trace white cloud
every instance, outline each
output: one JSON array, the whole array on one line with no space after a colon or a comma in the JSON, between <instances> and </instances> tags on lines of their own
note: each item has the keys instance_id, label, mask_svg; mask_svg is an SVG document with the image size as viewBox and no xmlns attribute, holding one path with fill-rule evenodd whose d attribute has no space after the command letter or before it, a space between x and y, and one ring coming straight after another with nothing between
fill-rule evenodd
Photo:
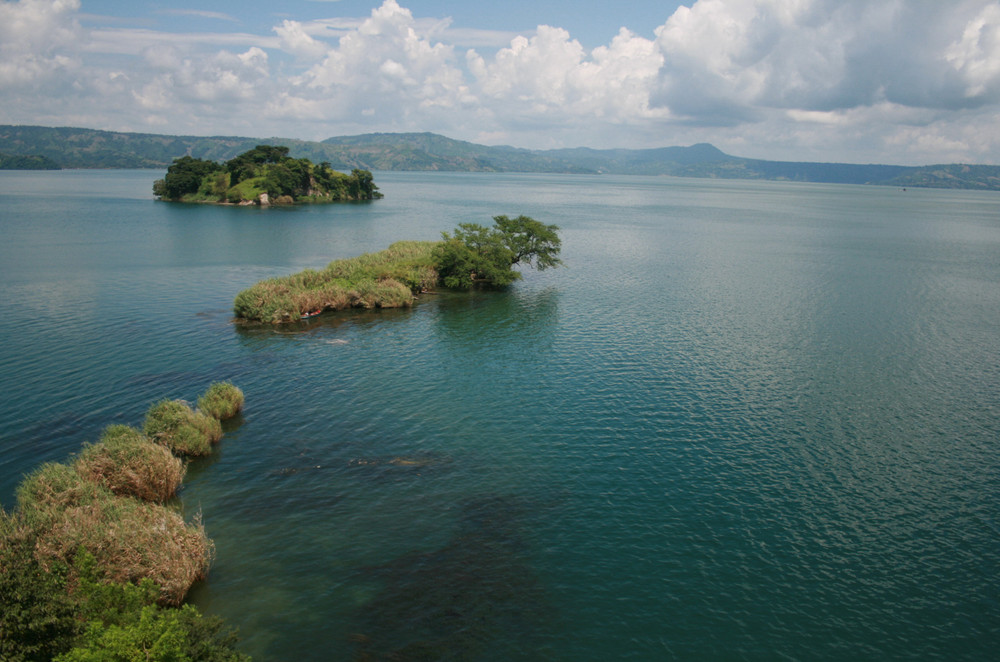
<instances>
[{"instance_id":1,"label":"white cloud","mask_svg":"<svg viewBox=\"0 0 1000 662\"><path fill-rule=\"evenodd\" d=\"M53 78L72 72L79 64L78 59L61 51L66 45L75 42L80 29L74 18L80 6L79 0L18 0L14 2L7 1L0 3L0 89L10 86L21 86L44 85Z\"/></svg>"},{"instance_id":2,"label":"white cloud","mask_svg":"<svg viewBox=\"0 0 1000 662\"><path fill-rule=\"evenodd\" d=\"M92 16L80 27L80 0L8 0L0 4L0 122L68 124L70 118L89 126L140 130L149 125L176 133L275 135L314 138L357 131L432 130L457 138L529 146L650 146L708 141L753 157L908 162L949 158L1000 162L1000 138L993 138L1000 105L1000 0L879 0L699 0L679 9L646 38L623 28L607 45L588 50L565 29L546 25L521 35L453 25L448 17L418 17L395 0L385 0L367 16L281 21L263 34L232 31L170 33L152 28L115 27Z\"/></svg>"},{"instance_id":3,"label":"white cloud","mask_svg":"<svg viewBox=\"0 0 1000 662\"><path fill-rule=\"evenodd\" d=\"M453 48L418 32L411 12L391 0L385 0L382 6L372 11L371 16L352 31L342 36L337 46L327 51L323 59L292 81L294 93L317 102L313 105L319 116L353 122L362 113L388 123L417 122L426 116L425 110L458 107L469 99L462 72L455 66Z\"/></svg>"},{"instance_id":4,"label":"white cloud","mask_svg":"<svg viewBox=\"0 0 1000 662\"><path fill-rule=\"evenodd\" d=\"M284 20L281 25L275 27L274 30L278 35L281 41L281 48L304 59L315 59L324 55L328 49L328 45L313 38L299 22L290 20Z\"/></svg>"},{"instance_id":5,"label":"white cloud","mask_svg":"<svg viewBox=\"0 0 1000 662\"><path fill-rule=\"evenodd\" d=\"M950 45L944 52L945 59L958 71L966 85L965 90L966 97L979 97L989 95L995 99L1000 85L1000 4L989 4L980 13L969 20L960 38Z\"/></svg>"}]
</instances>

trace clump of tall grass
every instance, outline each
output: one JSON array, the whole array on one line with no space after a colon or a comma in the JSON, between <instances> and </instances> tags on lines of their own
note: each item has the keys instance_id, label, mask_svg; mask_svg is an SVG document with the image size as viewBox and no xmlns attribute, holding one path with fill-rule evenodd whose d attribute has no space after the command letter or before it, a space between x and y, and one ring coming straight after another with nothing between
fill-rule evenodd
<instances>
[{"instance_id":1,"label":"clump of tall grass","mask_svg":"<svg viewBox=\"0 0 1000 662\"><path fill-rule=\"evenodd\" d=\"M153 443L139 430L127 425L112 425L106 429L98 443L85 445L73 466L78 474L88 480L98 483L117 495L131 496L144 500L162 503L175 495L181 484L185 473L185 468L182 460L174 456L168 448Z\"/></svg>"},{"instance_id":2,"label":"clump of tall grass","mask_svg":"<svg viewBox=\"0 0 1000 662\"><path fill-rule=\"evenodd\" d=\"M182 401L165 399L153 404L147 412L144 424L143 431L152 441L165 446L175 455L186 456L201 456L210 454L212 445L220 440L222 436L221 424L217 419L204 413L192 410L190 406Z\"/></svg>"},{"instance_id":3,"label":"clump of tall grass","mask_svg":"<svg viewBox=\"0 0 1000 662\"><path fill-rule=\"evenodd\" d=\"M198 399L197 406L199 410L218 420L223 420L233 417L242 410L244 402L244 395L241 389L229 382L216 382L211 384L205 393Z\"/></svg>"},{"instance_id":4,"label":"clump of tall grass","mask_svg":"<svg viewBox=\"0 0 1000 662\"><path fill-rule=\"evenodd\" d=\"M234 302L234 312L237 317L248 320L275 323L295 321L303 314L321 310L338 310L350 307L375 308L405 307L412 304L414 294L434 286L438 277L431 254L438 242L403 241L394 243L386 250L332 262L322 272L310 269L284 277L264 280L239 293Z\"/></svg>"},{"instance_id":5,"label":"clump of tall grass","mask_svg":"<svg viewBox=\"0 0 1000 662\"><path fill-rule=\"evenodd\" d=\"M87 480L72 467L55 463L47 463L25 478L17 490L18 509L23 522L32 530L36 538L35 553L41 563L61 562L69 565L79 550L85 550L95 557L107 581L135 583L147 577L159 586L162 604L180 604L192 584L206 575L214 550L199 520L188 525L179 514L163 506L116 494L100 483Z\"/></svg>"}]
</instances>

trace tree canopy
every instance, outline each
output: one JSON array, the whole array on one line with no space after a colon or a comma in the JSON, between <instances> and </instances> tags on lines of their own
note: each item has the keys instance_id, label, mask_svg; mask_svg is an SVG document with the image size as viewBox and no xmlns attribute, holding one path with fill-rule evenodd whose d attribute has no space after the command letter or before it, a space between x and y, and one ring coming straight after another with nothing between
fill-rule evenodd
<instances>
[{"instance_id":1,"label":"tree canopy","mask_svg":"<svg viewBox=\"0 0 1000 662\"><path fill-rule=\"evenodd\" d=\"M558 257L561 247L557 226L545 224L523 215L512 219L505 215L494 216L494 227L489 227L472 223L461 223L452 233L442 232L443 241L433 252L441 282L448 288L469 288L479 285L497 288L506 287L523 276L513 268L521 263L542 270L563 264Z\"/></svg>"},{"instance_id":2,"label":"tree canopy","mask_svg":"<svg viewBox=\"0 0 1000 662\"><path fill-rule=\"evenodd\" d=\"M372 200L382 197L369 171L356 169L349 175L333 170L328 161L315 166L308 158L297 159L289 156L289 148L285 146L259 145L222 164L212 161L185 156L175 159L164 178L153 183L153 193L162 199L175 201L247 203L262 201L265 193L269 203L320 202L355 200Z\"/></svg>"}]
</instances>

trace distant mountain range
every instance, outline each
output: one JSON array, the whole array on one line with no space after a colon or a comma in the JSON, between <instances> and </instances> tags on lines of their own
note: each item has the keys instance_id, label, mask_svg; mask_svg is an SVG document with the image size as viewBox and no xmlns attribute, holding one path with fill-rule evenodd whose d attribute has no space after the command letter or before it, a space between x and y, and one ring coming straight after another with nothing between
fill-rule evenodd
<instances>
[{"instance_id":1,"label":"distant mountain range","mask_svg":"<svg viewBox=\"0 0 1000 662\"><path fill-rule=\"evenodd\" d=\"M1000 166L949 164L913 167L888 165L767 161L727 155L710 144L634 150L622 149L599 150L586 148L542 150L484 146L429 133L379 133L330 138L319 143L283 138L203 137L113 132L78 128L0 125L0 168L30 163L56 164L64 168L167 168L175 158L185 155L212 160L227 160L260 144L286 145L294 157L328 162L337 170L360 168L369 170L510 172L653 175L710 178L775 180L924 187L1000 190Z\"/></svg>"}]
</instances>

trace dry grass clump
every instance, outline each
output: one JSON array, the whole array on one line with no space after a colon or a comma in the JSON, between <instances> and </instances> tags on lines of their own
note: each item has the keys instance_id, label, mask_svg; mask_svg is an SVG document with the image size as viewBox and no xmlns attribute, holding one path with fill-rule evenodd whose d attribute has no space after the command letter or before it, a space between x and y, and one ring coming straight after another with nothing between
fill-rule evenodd
<instances>
[{"instance_id":1,"label":"dry grass clump","mask_svg":"<svg viewBox=\"0 0 1000 662\"><path fill-rule=\"evenodd\" d=\"M148 410L144 424L143 431L152 441L165 446L175 455L186 456L201 456L210 454L212 445L220 440L222 436L221 425L218 420L206 414L194 411L184 401L164 399L154 404Z\"/></svg>"},{"instance_id":2,"label":"dry grass clump","mask_svg":"<svg viewBox=\"0 0 1000 662\"><path fill-rule=\"evenodd\" d=\"M85 445L74 465L76 472L85 479L98 483L117 495L130 496L149 501L162 503L175 495L181 484L185 473L184 463L165 447L153 443L137 429L126 425L112 425L106 429L98 443Z\"/></svg>"},{"instance_id":3,"label":"dry grass clump","mask_svg":"<svg viewBox=\"0 0 1000 662\"><path fill-rule=\"evenodd\" d=\"M229 382L215 382L209 386L208 390L198 399L198 410L203 412L216 419L223 420L233 417L242 410L244 402L244 395L241 389Z\"/></svg>"},{"instance_id":4,"label":"dry grass clump","mask_svg":"<svg viewBox=\"0 0 1000 662\"><path fill-rule=\"evenodd\" d=\"M308 269L293 275L261 281L238 294L234 303L234 312L237 317L249 320L275 323L297 321L302 314L319 310L338 310L350 307L379 308L411 306L414 294L434 286L438 277L431 253L438 242L403 241L394 243L387 250L332 262L322 271Z\"/></svg>"},{"instance_id":5,"label":"dry grass clump","mask_svg":"<svg viewBox=\"0 0 1000 662\"><path fill-rule=\"evenodd\" d=\"M34 531L36 538L36 554L41 562L61 561L69 563L78 550L84 549L95 557L107 580L118 582L135 582L148 577L161 588L160 601L165 604L180 604L192 584L207 573L214 549L200 522L186 524L180 515L161 505L143 502L130 497L116 495L99 483L86 480L70 466L50 463L42 466L23 481L17 491L18 507L24 522Z\"/></svg>"}]
</instances>

